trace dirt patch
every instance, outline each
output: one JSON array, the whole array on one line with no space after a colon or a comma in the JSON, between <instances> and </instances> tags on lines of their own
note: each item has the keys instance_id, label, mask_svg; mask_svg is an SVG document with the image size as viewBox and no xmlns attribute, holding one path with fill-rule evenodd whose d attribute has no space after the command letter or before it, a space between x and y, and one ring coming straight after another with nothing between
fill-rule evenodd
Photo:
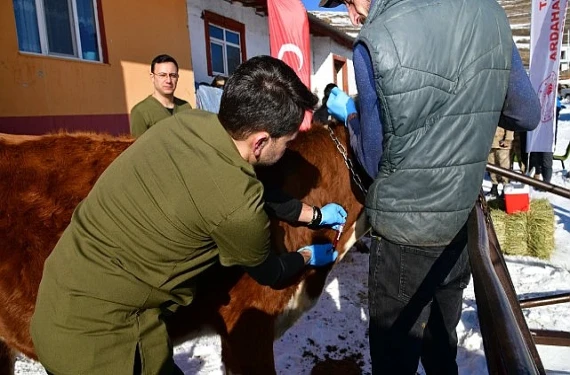
<instances>
[{"instance_id":1,"label":"dirt patch","mask_svg":"<svg viewBox=\"0 0 570 375\"><path fill-rule=\"evenodd\" d=\"M350 358L338 359L326 359L316 364L311 371L311 375L361 375L362 371L357 359L349 357Z\"/></svg>"}]
</instances>

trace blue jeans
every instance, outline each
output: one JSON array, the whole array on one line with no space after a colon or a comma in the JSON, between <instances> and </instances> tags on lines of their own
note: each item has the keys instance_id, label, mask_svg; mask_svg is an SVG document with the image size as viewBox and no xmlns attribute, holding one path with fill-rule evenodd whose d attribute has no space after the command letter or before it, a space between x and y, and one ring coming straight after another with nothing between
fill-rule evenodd
<instances>
[{"instance_id":1,"label":"blue jeans","mask_svg":"<svg viewBox=\"0 0 570 375\"><path fill-rule=\"evenodd\" d=\"M465 225L447 247L421 247L395 244L383 238L372 235L369 277L370 350L373 374L416 374L420 357L427 374L458 374L456 361L457 347L456 327L461 317L463 291L470 281L470 271L467 247L467 228Z\"/></svg>"}]
</instances>

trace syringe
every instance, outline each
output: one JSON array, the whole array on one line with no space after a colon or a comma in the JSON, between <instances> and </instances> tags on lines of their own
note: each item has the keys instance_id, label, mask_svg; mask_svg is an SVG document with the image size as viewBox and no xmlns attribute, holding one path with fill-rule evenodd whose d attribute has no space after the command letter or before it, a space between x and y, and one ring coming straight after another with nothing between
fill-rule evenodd
<instances>
[{"instance_id":1,"label":"syringe","mask_svg":"<svg viewBox=\"0 0 570 375\"><path fill-rule=\"evenodd\" d=\"M335 250L341 236L343 232L344 226L345 225L339 225L337 230L336 228L336 235L333 241L332 248L334 250Z\"/></svg>"}]
</instances>

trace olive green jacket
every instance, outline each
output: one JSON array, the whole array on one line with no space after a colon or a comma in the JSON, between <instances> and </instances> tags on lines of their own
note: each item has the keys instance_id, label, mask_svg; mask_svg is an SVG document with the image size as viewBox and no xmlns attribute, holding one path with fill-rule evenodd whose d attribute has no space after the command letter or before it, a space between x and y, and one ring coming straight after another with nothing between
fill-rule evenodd
<instances>
[{"instance_id":1,"label":"olive green jacket","mask_svg":"<svg viewBox=\"0 0 570 375\"><path fill-rule=\"evenodd\" d=\"M149 96L134 106L130 115L130 127L131 135L138 137L148 130L152 126L161 120L170 117L171 115L170 111L166 108L155 98L151 94ZM181 99L174 97L174 103L173 114L175 114L192 108L189 103Z\"/></svg>"},{"instance_id":2,"label":"olive green jacket","mask_svg":"<svg viewBox=\"0 0 570 375\"><path fill-rule=\"evenodd\" d=\"M141 137L115 160L101 176L87 197L76 209L69 225L46 262L31 327L34 345L40 360L48 370L57 374L131 374L137 345L141 355L144 374L169 373L173 366L172 353L162 316L166 312L191 303L196 287L194 277L218 261L225 266L239 265L256 266L263 262L269 253L269 221L263 206L263 186L256 177L253 167L241 157L235 145L214 114L198 110L189 110L173 116L152 127L148 137Z\"/></svg>"}]
</instances>

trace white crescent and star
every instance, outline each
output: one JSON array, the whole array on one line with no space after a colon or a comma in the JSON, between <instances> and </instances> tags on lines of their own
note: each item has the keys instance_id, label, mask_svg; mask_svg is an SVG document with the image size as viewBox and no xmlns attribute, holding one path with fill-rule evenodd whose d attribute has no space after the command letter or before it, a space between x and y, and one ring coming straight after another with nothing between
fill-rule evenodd
<instances>
[{"instance_id":1,"label":"white crescent and star","mask_svg":"<svg viewBox=\"0 0 570 375\"><path fill-rule=\"evenodd\" d=\"M278 55L278 59L282 60L285 53L290 52L296 55L299 61L299 66L298 71L301 71L303 66L304 62L303 54L301 50L297 45L289 43L285 44L283 44L280 49Z\"/></svg>"}]
</instances>

